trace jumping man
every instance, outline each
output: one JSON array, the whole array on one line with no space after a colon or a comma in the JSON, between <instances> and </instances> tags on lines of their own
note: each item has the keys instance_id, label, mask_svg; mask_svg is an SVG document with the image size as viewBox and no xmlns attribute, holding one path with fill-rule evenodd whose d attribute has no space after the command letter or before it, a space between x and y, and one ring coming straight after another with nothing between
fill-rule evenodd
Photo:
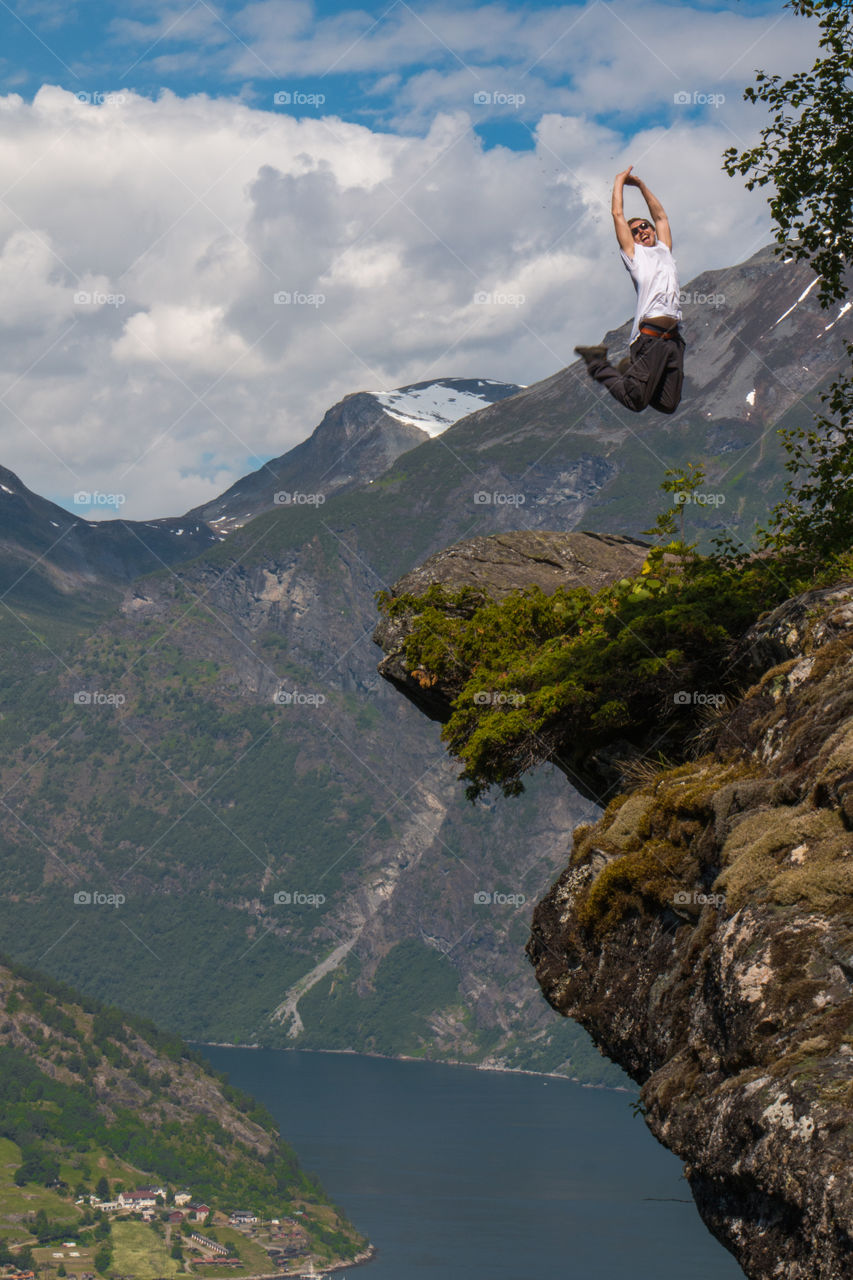
<instances>
[{"instance_id":1,"label":"jumping man","mask_svg":"<svg viewBox=\"0 0 853 1280\"><path fill-rule=\"evenodd\" d=\"M615 368L608 363L606 346L576 347L575 351L583 358L592 377L603 384L618 401L632 411L640 412L650 405L661 413L670 414L675 411L681 398L685 344L677 325L681 317L677 269L671 252L672 240L669 223L663 207L643 181L631 175L631 166L615 178L612 196L612 214L623 261L632 278L638 296L628 356ZM638 187L646 202L651 220L635 217L626 222L623 210L623 189L626 184Z\"/></svg>"}]
</instances>

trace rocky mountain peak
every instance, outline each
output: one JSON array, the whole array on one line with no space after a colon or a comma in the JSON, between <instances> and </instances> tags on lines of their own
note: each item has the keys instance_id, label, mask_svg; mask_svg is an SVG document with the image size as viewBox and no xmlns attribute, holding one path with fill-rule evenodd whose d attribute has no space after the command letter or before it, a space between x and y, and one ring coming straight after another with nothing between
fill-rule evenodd
<instances>
[{"instance_id":1,"label":"rocky mountain peak","mask_svg":"<svg viewBox=\"0 0 853 1280\"><path fill-rule=\"evenodd\" d=\"M193 510L188 516L206 521L221 534L235 530L266 510L295 505L322 505L329 496L368 484L382 474L402 454L442 432L460 418L517 393L521 388L514 384L480 379L447 378L415 383L388 391L351 393L327 411L319 425L305 441L236 482L217 499Z\"/></svg>"}]
</instances>

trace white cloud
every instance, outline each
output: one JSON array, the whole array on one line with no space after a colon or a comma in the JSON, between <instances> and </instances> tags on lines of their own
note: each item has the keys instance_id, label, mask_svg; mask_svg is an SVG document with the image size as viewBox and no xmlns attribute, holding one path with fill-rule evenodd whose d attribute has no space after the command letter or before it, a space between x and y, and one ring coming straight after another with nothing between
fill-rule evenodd
<instances>
[{"instance_id":1,"label":"white cloud","mask_svg":"<svg viewBox=\"0 0 853 1280\"><path fill-rule=\"evenodd\" d=\"M572 361L574 343L593 340L631 315L634 294L616 252L609 215L610 184L617 169L633 161L670 211L684 280L699 270L735 262L770 239L763 198L749 195L720 172L720 155L732 134L718 119L643 130L631 139L581 115L548 114L537 125L535 150L484 149L465 110L438 115L425 136L377 131L333 118L300 120L231 100L164 94L156 103L127 92L121 102L94 107L55 87L44 87L30 105L13 96L0 101L0 162L7 190L0 200L0 284L4 299L4 341L0 346L0 421L5 429L2 460L39 492L70 495L79 488L127 493L123 514L137 518L178 513L213 496L252 465L251 457L277 455L307 436L333 401L361 387L391 387L437 375L484 376L529 383ZM515 302L475 303L476 293L514 295Z\"/></svg>"},{"instance_id":2,"label":"white cloud","mask_svg":"<svg viewBox=\"0 0 853 1280\"><path fill-rule=\"evenodd\" d=\"M73 298L58 276L57 262L47 239L33 230L25 229L12 232L3 245L0 254L0 295L3 299L3 305L0 309L0 328L18 334L19 339L29 331L40 332L45 322L52 324L71 319L73 312Z\"/></svg>"},{"instance_id":3,"label":"white cloud","mask_svg":"<svg viewBox=\"0 0 853 1280\"><path fill-rule=\"evenodd\" d=\"M113 21L112 35L144 60L146 69L167 78L177 73L217 74L223 82L242 83L281 77L281 86L332 92L339 76L359 77L366 109L401 129L425 128L437 112L469 109L475 91L525 96L524 118L534 121L543 111L606 112L628 118L639 110L670 107L674 91L723 94L735 101L757 65L786 74L816 50L817 24L784 10L754 4L725 8L647 0L596 0L559 6L512 5L499 3L456 5L441 0L415 5L397 2L321 15L313 6L291 0L255 0L247 5L233 4L221 18L211 6L193 6L185 12L170 5L148 22ZM512 105L479 114L514 114Z\"/></svg>"}]
</instances>

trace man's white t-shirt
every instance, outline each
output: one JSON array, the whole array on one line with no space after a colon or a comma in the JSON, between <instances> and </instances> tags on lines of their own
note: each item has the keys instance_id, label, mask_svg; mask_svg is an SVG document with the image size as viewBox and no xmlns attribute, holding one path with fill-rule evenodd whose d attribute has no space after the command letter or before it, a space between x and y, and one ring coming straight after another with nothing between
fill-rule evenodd
<instances>
[{"instance_id":1,"label":"man's white t-shirt","mask_svg":"<svg viewBox=\"0 0 853 1280\"><path fill-rule=\"evenodd\" d=\"M638 334L640 322L643 318L653 316L669 316L681 321L680 292L676 263L670 249L658 240L653 246L648 247L638 243L634 247L634 257L629 257L625 251L620 249L622 259L632 278L637 295L636 311L630 341L634 341Z\"/></svg>"}]
</instances>

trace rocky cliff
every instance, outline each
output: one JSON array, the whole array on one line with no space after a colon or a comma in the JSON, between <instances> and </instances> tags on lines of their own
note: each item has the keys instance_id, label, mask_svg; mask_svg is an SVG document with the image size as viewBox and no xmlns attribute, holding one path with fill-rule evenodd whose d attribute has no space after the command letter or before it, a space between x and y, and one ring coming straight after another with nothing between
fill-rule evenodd
<instances>
[{"instance_id":1,"label":"rocky cliff","mask_svg":"<svg viewBox=\"0 0 853 1280\"><path fill-rule=\"evenodd\" d=\"M849 1172L853 1138L853 910L853 585L846 583L794 597L757 622L729 656L726 686L735 673L739 697L714 697L699 718L692 749L669 765L625 759L621 789L596 823L576 827L568 867L536 907L527 951L544 995L554 1009L584 1025L600 1048L638 1082L646 1121L656 1137L682 1159L700 1214L754 1280L832 1280L853 1275L853 1188ZM377 633L389 652L382 667L394 684L423 706L417 674L403 671L404 623ZM463 581L464 546L444 554L454 589ZM489 592L484 556L470 559L468 581ZM432 683L428 711L439 716L453 694ZM614 546L612 578L624 573L624 547ZM424 567L423 582L442 581L436 557ZM494 594L509 589L505 571L495 574ZM557 542L584 535L551 535Z\"/></svg>"}]
</instances>

